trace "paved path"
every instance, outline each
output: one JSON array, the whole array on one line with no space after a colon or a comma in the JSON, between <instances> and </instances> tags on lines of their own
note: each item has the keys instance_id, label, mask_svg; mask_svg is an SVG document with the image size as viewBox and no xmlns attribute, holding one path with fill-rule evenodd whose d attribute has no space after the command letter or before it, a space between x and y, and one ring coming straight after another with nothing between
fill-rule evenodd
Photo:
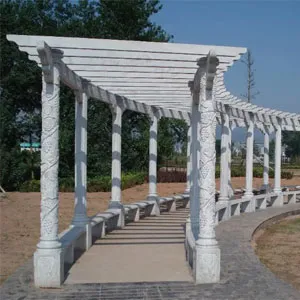
<instances>
[{"instance_id":1,"label":"paved path","mask_svg":"<svg viewBox=\"0 0 300 300\"><path fill-rule=\"evenodd\" d=\"M97 240L93 246L74 264L66 281L67 284L82 283L135 282L185 281L193 281L188 265L185 259L184 238L184 225L188 214L188 210L183 209L172 213L165 213L157 217L149 217L141 220L135 223L129 223L123 230L115 230L102 239Z\"/></svg>"},{"instance_id":2,"label":"paved path","mask_svg":"<svg viewBox=\"0 0 300 300\"><path fill-rule=\"evenodd\" d=\"M221 282L217 284L197 285L187 281L181 282L160 282L118 283L72 284L67 284L58 290L45 290L35 289L32 285L32 260L19 269L15 274L6 281L1 290L0 299L16 299L20 300L27 299L57 299L61 300L74 299L106 300L129 299L151 299L155 300L180 299L198 300L203 299L220 300L230 299L239 300L300 300L300 293L288 284L275 277L256 257L250 244L252 233L258 225L267 219L282 213L300 209L300 203L277 208L270 208L254 213L244 214L222 223L217 228L217 236L221 249ZM132 264L128 264L125 268L129 268ZM103 248L108 247L101 244ZM71 275L68 280L72 279Z\"/></svg>"}]
</instances>

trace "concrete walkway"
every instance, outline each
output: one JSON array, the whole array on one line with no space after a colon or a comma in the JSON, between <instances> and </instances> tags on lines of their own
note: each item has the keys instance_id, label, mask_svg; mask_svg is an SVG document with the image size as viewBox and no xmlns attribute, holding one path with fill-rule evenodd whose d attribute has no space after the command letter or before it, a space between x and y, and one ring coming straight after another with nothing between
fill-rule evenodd
<instances>
[{"instance_id":1,"label":"concrete walkway","mask_svg":"<svg viewBox=\"0 0 300 300\"><path fill-rule=\"evenodd\" d=\"M116 230L108 234L105 238L97 240L93 246L76 262L70 270L65 284L83 283L134 282L186 281L193 281L192 277L185 259L184 238L184 226L188 213L188 209L182 209L172 213L164 213L157 217L150 217L140 220L139 222L127 224L125 228L121 230Z\"/></svg>"},{"instance_id":2,"label":"concrete walkway","mask_svg":"<svg viewBox=\"0 0 300 300\"><path fill-rule=\"evenodd\" d=\"M175 252L178 260L170 264L163 261L156 262L155 259L159 260L160 255L167 260L164 252L155 252L156 256L147 252L142 260L139 252L135 261L136 251L130 256L130 251L124 251L126 246L133 247L133 234L130 241L121 240L129 228L152 233L148 229L148 220L141 221L144 225L133 224L127 229L115 232L104 240L98 242L99 246L93 246L97 252L97 256L104 264L105 268L95 259L89 266L91 271L98 276L98 280L111 280L112 273L105 275L99 273L108 271L108 265L115 270L114 283L64 284L61 289L42 290L33 287L32 260L25 264L6 281L1 288L0 299L11 300L27 300L31 299L46 300L54 299L61 300L73 299L84 300L123 300L128 299L151 300L173 300L177 299L196 300L223 300L227 299L242 300L300 300L300 293L287 283L280 280L261 263L251 247L251 239L253 231L263 222L268 219L281 214L296 211L300 214L300 203L277 208L270 208L252 213L246 213L219 224L216 231L221 250L221 280L218 284L196 285L189 281L190 278L183 259L177 256L180 252L179 247ZM154 241L162 241L157 239L160 227L165 234L167 225L163 228L162 223L155 226L156 232L155 239L143 238L138 237L139 244L134 247L140 247L145 243L153 243L153 251L158 251L159 246L163 248L165 244L154 244ZM186 276L185 281L175 281L170 282L160 281L162 277L170 273L172 266L180 263L182 269L176 275L172 274L176 280ZM140 276L149 276L149 282L143 282L139 277L138 282L129 282L135 279L137 275L130 275L131 267L134 272L141 270ZM67 281L76 280L85 280L75 266ZM177 242L170 245L171 249L182 246L182 237L174 238L164 240ZM122 244L113 246L121 247L123 251L111 253L104 249L118 243ZM143 275L149 271L148 258L158 268L156 273L150 268L151 275ZM173 231L181 228L180 221L173 220L167 220L176 224L170 224ZM186 211L181 209L176 212L176 219L181 214L185 217ZM117 255L126 255L130 263L126 263ZM127 270L128 282L123 283L126 272L121 271L123 267ZM88 257L82 256L83 265L88 264ZM150 282L155 274L158 282ZM167 215L155 219L163 221L163 217L171 218ZM103 250L109 257L107 262ZM103 249L100 256L98 248ZM100 269L96 273L93 269ZM142 266L135 266L140 263ZM152 237L150 233L147 237ZM143 265L147 263L147 268ZM166 267L171 269L166 271ZM113 240L114 235L117 239Z\"/></svg>"}]
</instances>

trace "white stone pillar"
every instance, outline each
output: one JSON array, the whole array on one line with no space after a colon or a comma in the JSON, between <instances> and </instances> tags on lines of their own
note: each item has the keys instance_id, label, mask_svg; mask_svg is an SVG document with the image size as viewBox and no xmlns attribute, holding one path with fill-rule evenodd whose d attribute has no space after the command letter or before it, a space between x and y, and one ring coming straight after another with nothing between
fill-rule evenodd
<instances>
[{"instance_id":1,"label":"white stone pillar","mask_svg":"<svg viewBox=\"0 0 300 300\"><path fill-rule=\"evenodd\" d=\"M112 174L112 180L111 197L109 205L109 209L113 210L117 210L120 214L118 225L118 227L124 227L125 223L125 215L123 206L121 202L121 139L122 119L122 115L124 111L123 107L118 103L112 106Z\"/></svg>"},{"instance_id":2,"label":"white stone pillar","mask_svg":"<svg viewBox=\"0 0 300 300\"><path fill-rule=\"evenodd\" d=\"M226 112L221 115L222 119L222 124L221 145L221 150L220 171L220 194L219 201L226 202L228 202L229 198L228 193L229 171L228 158L229 160L229 126L230 128L229 120L229 116Z\"/></svg>"},{"instance_id":3,"label":"white stone pillar","mask_svg":"<svg viewBox=\"0 0 300 300\"><path fill-rule=\"evenodd\" d=\"M188 129L187 140L187 168L186 173L187 175L186 188L184 192L185 194L189 194L190 193L190 189L191 183L190 185L191 175L191 133L192 129L190 125L189 125Z\"/></svg>"},{"instance_id":4,"label":"white stone pillar","mask_svg":"<svg viewBox=\"0 0 300 300\"><path fill-rule=\"evenodd\" d=\"M261 189L267 192L268 192L269 188L269 135L266 131L264 134L264 161L263 178L263 185Z\"/></svg>"},{"instance_id":5,"label":"white stone pillar","mask_svg":"<svg viewBox=\"0 0 300 300\"><path fill-rule=\"evenodd\" d=\"M212 70L217 68L218 60L214 54L209 59L205 58L199 59L199 64L202 75L200 81L200 134L199 138L200 144L200 164L199 168L200 192L200 217L199 235L195 249L195 260L194 268L196 283L212 283L220 281L220 251L215 233L215 171L216 153L215 149L216 137L216 115L214 103L214 98L212 88Z\"/></svg>"},{"instance_id":6,"label":"white stone pillar","mask_svg":"<svg viewBox=\"0 0 300 300\"><path fill-rule=\"evenodd\" d=\"M233 127L231 121L230 124L229 128L228 143L228 193L229 199L233 199L234 197L234 190L232 186L231 176L231 172L232 156L232 133Z\"/></svg>"},{"instance_id":7,"label":"white stone pillar","mask_svg":"<svg viewBox=\"0 0 300 300\"><path fill-rule=\"evenodd\" d=\"M221 150L220 173L220 191L219 202L227 205L227 208L223 216L224 220L228 219L230 216L229 195L229 140L229 132L230 128L229 119L229 114L227 113L223 113L222 116L222 125L221 146Z\"/></svg>"},{"instance_id":8,"label":"white stone pillar","mask_svg":"<svg viewBox=\"0 0 300 300\"><path fill-rule=\"evenodd\" d=\"M87 106L88 98L86 94L78 91L75 95L76 99L75 104L75 199L74 216L72 221L72 225L81 227L85 227L89 223L89 219L87 216L87 201L86 197L87 183Z\"/></svg>"},{"instance_id":9,"label":"white stone pillar","mask_svg":"<svg viewBox=\"0 0 300 300\"><path fill-rule=\"evenodd\" d=\"M199 233L199 212L200 208L199 193L200 186L199 177L199 138L198 140L199 132L199 122L200 118L199 109L199 103L192 103L191 127L191 177L190 200L190 212L191 228L196 241Z\"/></svg>"},{"instance_id":10,"label":"white stone pillar","mask_svg":"<svg viewBox=\"0 0 300 300\"><path fill-rule=\"evenodd\" d=\"M250 116L250 118L248 122L247 132L246 145L246 190L244 196L245 198L250 199L253 197L253 157L254 137L254 127L253 116Z\"/></svg>"},{"instance_id":11,"label":"white stone pillar","mask_svg":"<svg viewBox=\"0 0 300 300\"><path fill-rule=\"evenodd\" d=\"M190 194L190 211L191 229L196 241L199 233L199 219L200 203L199 196L200 192L199 191L200 187L199 176L199 126L200 122L199 103L199 93L194 92L193 95L192 109L191 120L191 173L190 183L191 181Z\"/></svg>"},{"instance_id":12,"label":"white stone pillar","mask_svg":"<svg viewBox=\"0 0 300 300\"><path fill-rule=\"evenodd\" d=\"M282 133L281 124L279 124L276 129L275 138L275 165L274 184L274 192L278 194L282 192L281 187L281 157L282 137Z\"/></svg>"},{"instance_id":13,"label":"white stone pillar","mask_svg":"<svg viewBox=\"0 0 300 300\"><path fill-rule=\"evenodd\" d=\"M149 193L147 199L147 200L152 201L153 201L153 208L151 212L151 215L160 215L159 196L158 198L157 191L157 142L158 126L159 116L156 110L151 115L150 125L149 146Z\"/></svg>"},{"instance_id":14,"label":"white stone pillar","mask_svg":"<svg viewBox=\"0 0 300 300\"><path fill-rule=\"evenodd\" d=\"M41 227L40 240L37 246L37 250L34 254L34 278L35 286L40 287L59 287L63 281L64 275L64 267L62 247L58 237L59 201L58 169L59 165L59 104L60 82L59 63L63 53L58 50L52 50L51 54L53 59L52 74L43 74L42 101L42 124L41 147L41 214L40 212ZM45 52L45 48L39 48L41 61Z\"/></svg>"}]
</instances>

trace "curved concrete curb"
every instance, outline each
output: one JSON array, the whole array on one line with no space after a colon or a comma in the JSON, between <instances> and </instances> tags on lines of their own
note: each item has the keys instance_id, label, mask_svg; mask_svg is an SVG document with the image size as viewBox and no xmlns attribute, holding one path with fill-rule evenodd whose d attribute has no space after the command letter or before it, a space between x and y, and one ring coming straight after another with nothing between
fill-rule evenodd
<instances>
[{"instance_id":1,"label":"curved concrete curb","mask_svg":"<svg viewBox=\"0 0 300 300\"><path fill-rule=\"evenodd\" d=\"M296 209L296 210L289 211L275 216L268 219L263 222L258 226L257 226L252 235L252 239L255 238L255 234L259 231L265 229L270 226L290 216L300 215L300 209Z\"/></svg>"}]
</instances>

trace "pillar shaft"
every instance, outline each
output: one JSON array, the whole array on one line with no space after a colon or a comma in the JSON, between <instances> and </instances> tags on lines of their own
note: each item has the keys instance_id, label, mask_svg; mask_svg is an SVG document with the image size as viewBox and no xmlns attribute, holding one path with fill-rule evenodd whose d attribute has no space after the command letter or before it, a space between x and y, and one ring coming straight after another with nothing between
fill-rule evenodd
<instances>
[{"instance_id":1,"label":"pillar shaft","mask_svg":"<svg viewBox=\"0 0 300 300\"><path fill-rule=\"evenodd\" d=\"M266 133L264 135L264 163L263 180L263 187L266 191L268 189L269 185L269 135L270 134Z\"/></svg>"},{"instance_id":2,"label":"pillar shaft","mask_svg":"<svg viewBox=\"0 0 300 300\"><path fill-rule=\"evenodd\" d=\"M59 73L58 69L54 67L54 73L57 78L53 84L49 83L43 82L42 99L42 124L41 147L41 215L41 230L40 243L38 244L38 248L47 248L60 247L60 243L58 241L58 219L59 197L58 172L59 162L59 149L58 145L59 141L59 96L60 90L59 77Z\"/></svg>"},{"instance_id":3,"label":"pillar shaft","mask_svg":"<svg viewBox=\"0 0 300 300\"><path fill-rule=\"evenodd\" d=\"M86 192L87 186L87 103L88 99L86 93L76 92L75 113L75 200L74 215L73 219L72 224L78 226L85 226L89 221L86 210L87 208Z\"/></svg>"},{"instance_id":4,"label":"pillar shaft","mask_svg":"<svg viewBox=\"0 0 300 300\"><path fill-rule=\"evenodd\" d=\"M254 137L254 125L253 118L251 117L247 128L246 149L246 188L245 197L250 198L253 196L253 157Z\"/></svg>"},{"instance_id":5,"label":"pillar shaft","mask_svg":"<svg viewBox=\"0 0 300 300\"><path fill-rule=\"evenodd\" d=\"M188 128L187 141L187 169L186 171L187 177L185 193L188 194L190 192L190 188L191 184L190 185L191 177L191 133L192 129L190 125Z\"/></svg>"},{"instance_id":6,"label":"pillar shaft","mask_svg":"<svg viewBox=\"0 0 300 300\"><path fill-rule=\"evenodd\" d=\"M193 101L192 107L191 124L191 173L190 178L191 182L190 193L190 212L191 228L196 241L199 233L199 219L200 201L199 196L200 192L199 171L199 124L200 120L199 105L197 101ZM193 97L198 97L200 96L194 93Z\"/></svg>"},{"instance_id":7,"label":"pillar shaft","mask_svg":"<svg viewBox=\"0 0 300 300\"><path fill-rule=\"evenodd\" d=\"M216 245L217 243L215 236L215 169L216 153L215 149L216 127L216 114L214 110L214 104L211 99L207 99L204 102L201 98L200 107L200 164L199 174L200 184L200 219L199 238L197 242L198 245Z\"/></svg>"},{"instance_id":8,"label":"pillar shaft","mask_svg":"<svg viewBox=\"0 0 300 300\"><path fill-rule=\"evenodd\" d=\"M229 127L228 144L228 193L229 199L235 198L234 197L234 191L232 186L231 177L231 173L232 155L232 129L231 125L232 125L231 123Z\"/></svg>"},{"instance_id":9,"label":"pillar shaft","mask_svg":"<svg viewBox=\"0 0 300 300\"><path fill-rule=\"evenodd\" d=\"M155 114L154 113L151 117L150 133L149 142L149 192L148 199L155 200L156 200L157 196L157 141L158 121L159 117Z\"/></svg>"},{"instance_id":10,"label":"pillar shaft","mask_svg":"<svg viewBox=\"0 0 300 300\"><path fill-rule=\"evenodd\" d=\"M37 249L34 254L34 281L36 287L59 287L63 281L64 275L64 269L63 254L60 241L58 237L59 201L59 188L58 179L59 157L59 103L60 85L59 60L62 56L62 52L58 50L53 50L52 53L54 63L51 68L52 76L43 75L42 100L42 124L41 147L41 206L40 221L41 231L40 240L37 246ZM44 55L45 49L41 51L40 57Z\"/></svg>"},{"instance_id":11,"label":"pillar shaft","mask_svg":"<svg viewBox=\"0 0 300 300\"><path fill-rule=\"evenodd\" d=\"M275 167L274 188L274 192L279 193L281 193L281 147L282 133L281 126L278 126L276 129L275 140Z\"/></svg>"},{"instance_id":12,"label":"pillar shaft","mask_svg":"<svg viewBox=\"0 0 300 300\"><path fill-rule=\"evenodd\" d=\"M221 152L220 173L220 194L219 201L228 201L229 199L229 145L230 147L229 136L230 125L229 122L229 116L226 112L222 116L222 125L221 146Z\"/></svg>"},{"instance_id":13,"label":"pillar shaft","mask_svg":"<svg viewBox=\"0 0 300 300\"><path fill-rule=\"evenodd\" d=\"M112 175L111 202L114 202L116 204L121 203L121 138L122 120L123 109L119 105L115 105L112 110Z\"/></svg>"}]
</instances>

